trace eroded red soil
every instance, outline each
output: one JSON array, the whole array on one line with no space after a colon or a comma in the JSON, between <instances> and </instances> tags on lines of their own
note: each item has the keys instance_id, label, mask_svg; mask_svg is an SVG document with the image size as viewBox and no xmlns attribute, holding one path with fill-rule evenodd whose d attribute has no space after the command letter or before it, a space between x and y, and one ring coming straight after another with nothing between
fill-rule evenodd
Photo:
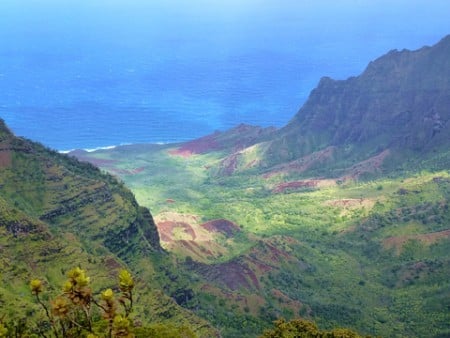
<instances>
[{"instance_id":1,"label":"eroded red soil","mask_svg":"<svg viewBox=\"0 0 450 338\"><path fill-rule=\"evenodd\" d=\"M222 284L231 290L236 290L244 288L249 290L254 289L259 289L260 287L259 281L255 273L251 269L241 262L237 260L224 263L212 265L203 265L197 268L208 279L214 282Z\"/></svg>"},{"instance_id":2,"label":"eroded red soil","mask_svg":"<svg viewBox=\"0 0 450 338\"><path fill-rule=\"evenodd\" d=\"M217 144L216 139L218 133L214 133L216 134L209 135L189 142L185 143L179 148L168 151L172 155L176 155L184 157L189 157L195 154L201 154L205 153L219 149L219 145Z\"/></svg>"},{"instance_id":3,"label":"eroded red soil","mask_svg":"<svg viewBox=\"0 0 450 338\"><path fill-rule=\"evenodd\" d=\"M1 148L0 150L0 168L7 167L11 166L12 162L11 152L9 150L7 151L3 151Z\"/></svg>"},{"instance_id":4,"label":"eroded red soil","mask_svg":"<svg viewBox=\"0 0 450 338\"><path fill-rule=\"evenodd\" d=\"M250 290L260 290L259 278L270 271L278 269L281 263L293 259L290 255L276 244L269 241L261 241L258 245L253 248L246 254L226 263L214 264L210 265L202 264L197 264L197 270L209 280L216 283L220 283L225 285L231 290L245 289Z\"/></svg>"},{"instance_id":5,"label":"eroded red soil","mask_svg":"<svg viewBox=\"0 0 450 338\"><path fill-rule=\"evenodd\" d=\"M219 220L214 220L201 224L201 226L210 232L218 232L222 233L227 237L232 237L236 232L240 231L240 230L239 226L232 222L228 220L224 219L217 219Z\"/></svg>"},{"instance_id":6,"label":"eroded red soil","mask_svg":"<svg viewBox=\"0 0 450 338\"><path fill-rule=\"evenodd\" d=\"M403 246L407 241L412 240L417 240L425 244L429 245L434 243L441 239L446 238L450 238L450 229L447 230L424 234L414 235L402 236L398 236L386 238L383 242L384 249L396 249L397 253L400 253Z\"/></svg>"},{"instance_id":7,"label":"eroded red soil","mask_svg":"<svg viewBox=\"0 0 450 338\"><path fill-rule=\"evenodd\" d=\"M318 186L319 182L319 180L302 180L300 181L295 181L282 183L277 185L272 191L274 193L282 193L286 191L286 190L290 190L306 188L314 188Z\"/></svg>"},{"instance_id":8,"label":"eroded red soil","mask_svg":"<svg viewBox=\"0 0 450 338\"><path fill-rule=\"evenodd\" d=\"M12 162L12 158L11 153L9 142L4 142L0 143L0 168L4 167L8 167L11 166Z\"/></svg>"},{"instance_id":9,"label":"eroded red soil","mask_svg":"<svg viewBox=\"0 0 450 338\"><path fill-rule=\"evenodd\" d=\"M383 151L377 155L370 158L364 161L358 163L350 168L347 175L343 177L344 180L349 179L357 179L362 175L368 173L375 173L380 171L385 159L392 153L388 149Z\"/></svg>"},{"instance_id":10,"label":"eroded red soil","mask_svg":"<svg viewBox=\"0 0 450 338\"><path fill-rule=\"evenodd\" d=\"M268 179L276 175L283 174L287 174L293 172L298 173L302 173L312 168L328 161L332 159L336 148L332 146L330 146L322 150L313 153L291 162L286 164L283 164L274 168L275 169L263 175L263 178Z\"/></svg>"},{"instance_id":11,"label":"eroded red soil","mask_svg":"<svg viewBox=\"0 0 450 338\"><path fill-rule=\"evenodd\" d=\"M185 233L185 234L189 235L191 240L195 240L197 236L193 228L190 224L184 222L168 221L157 222L157 228L158 228L161 240L165 242L170 242L174 240L174 233L173 233L175 229L179 229Z\"/></svg>"}]
</instances>

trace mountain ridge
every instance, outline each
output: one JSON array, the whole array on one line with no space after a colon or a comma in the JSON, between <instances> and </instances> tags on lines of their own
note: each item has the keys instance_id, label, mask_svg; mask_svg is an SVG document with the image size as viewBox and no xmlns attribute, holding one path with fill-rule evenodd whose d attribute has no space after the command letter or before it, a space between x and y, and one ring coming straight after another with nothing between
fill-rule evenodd
<instances>
[{"instance_id":1,"label":"mountain ridge","mask_svg":"<svg viewBox=\"0 0 450 338\"><path fill-rule=\"evenodd\" d=\"M226 337L253 337L277 317L309 317L328 327L345 325L369 334L389 336L441 336L447 334L449 314L446 307L448 297L449 199L450 194L447 105L448 99L447 58L450 39L446 36L440 44L415 51L393 51L374 61L361 76L338 81L323 78L306 103L288 125L277 130L242 125L225 132L219 132L183 144L126 146L89 153L79 152L72 154L93 163L121 178L133 191L137 199L116 196L113 200L127 210L118 216L119 225L101 233L82 234L79 241L83 249L83 239L95 240L102 247L88 248L117 254L108 266L128 263L138 271L142 283L156 279L173 300L215 324ZM76 230L85 230L64 217L64 211L71 213L81 209L84 222L102 228L102 217L90 220L89 215L103 209L85 211L92 196L94 201L109 198L101 184L85 187L81 199L79 190L72 191L57 183L62 175L50 176L53 190L63 195L68 207L60 209L47 207L52 200L38 195L46 189L27 190L26 184L19 190L27 194L28 199L10 198L20 209L68 226L72 231L64 235L78 245ZM155 212L155 221L163 247L174 255L166 259L146 247L146 237L138 219L150 216L140 213L136 200ZM34 161L19 162L27 154L19 153L2 162L16 166L16 183L29 176L37 186L50 177L33 168ZM420 81L423 68L436 58L438 67ZM0 199L0 206L7 209L3 214L13 218L9 203ZM182 318L190 318L197 328L208 324L186 314ZM151 256L156 257L149 269L142 268ZM395 176L397 165L403 165L405 170ZM27 163L29 168L22 174L20 163ZM84 180L66 182L72 188ZM434 119L431 108L442 109ZM71 163L66 157L56 157L60 162ZM51 228L44 218L39 225ZM57 255L61 247L49 248ZM48 171L56 170L50 161ZM115 189L122 191L116 180ZM422 66L415 70L419 59Z\"/></svg>"},{"instance_id":2,"label":"mountain ridge","mask_svg":"<svg viewBox=\"0 0 450 338\"><path fill-rule=\"evenodd\" d=\"M242 332L240 319L259 327L281 316L291 318L297 316L312 318L325 326L345 325L376 336L441 337L448 334L448 273L449 224L450 110L450 36L435 45L414 51L392 51L372 62L361 75L344 80L321 79L305 104L284 128L268 131L259 137L258 127L238 127L185 143L156 147L130 146L85 154L83 158L120 177L132 188L141 204L152 207L163 245L200 278L192 288L200 295L211 298L215 312L201 312L231 338ZM206 233L202 224L234 224L232 237L215 231ZM256 329L247 329L244 336L253 337Z\"/></svg>"},{"instance_id":3,"label":"mountain ridge","mask_svg":"<svg viewBox=\"0 0 450 338\"><path fill-rule=\"evenodd\" d=\"M447 142L450 129L450 112L448 108L450 101L450 35L431 47L424 47L415 51L392 51L371 62L361 75L343 80L333 80L327 77L322 78L317 86L311 93L307 101L289 123L278 131L272 144L267 151L267 161L271 165L285 161L290 161L328 146L343 146L356 143L360 146L368 146L368 151L379 152L391 148L405 148L415 151L427 150Z\"/></svg>"},{"instance_id":4,"label":"mountain ridge","mask_svg":"<svg viewBox=\"0 0 450 338\"><path fill-rule=\"evenodd\" d=\"M223 132L218 132L177 146L171 153L176 155L199 154L218 151L229 152L213 169L216 176L261 171L269 175L280 170L288 174L310 176L316 173L321 177L325 172L332 177L371 177L401 169L406 163L417 157L426 159L437 169L443 169L450 160L448 150L450 127L450 34L432 46L426 46L416 50L393 50L369 63L361 74L344 80L335 80L323 76L302 107L284 127L276 129L246 126L246 130L252 130L249 134L239 126ZM377 162L377 170L360 170L355 174L355 168L367 167L368 162ZM408 165L420 165L417 161ZM439 159L435 154L441 154Z\"/></svg>"}]
</instances>

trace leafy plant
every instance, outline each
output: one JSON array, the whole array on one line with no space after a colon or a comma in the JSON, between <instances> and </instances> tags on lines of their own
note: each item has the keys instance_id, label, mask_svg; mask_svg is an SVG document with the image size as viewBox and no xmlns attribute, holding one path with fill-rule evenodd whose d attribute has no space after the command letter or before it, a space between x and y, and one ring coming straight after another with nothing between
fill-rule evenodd
<instances>
[{"instance_id":1,"label":"leafy plant","mask_svg":"<svg viewBox=\"0 0 450 338\"><path fill-rule=\"evenodd\" d=\"M86 335L91 338L96 337L133 337L133 327L129 317L133 308L133 298L134 280L130 273L126 270L119 271L119 288L121 293L120 298L116 300L115 295L112 289L107 289L101 292L98 301L95 297L90 286L90 278L83 269L77 267L70 270L67 274L68 278L62 289L62 293L58 295L50 301L50 311L48 305L40 297L44 290L43 282L38 279L33 279L30 283L31 293L34 295L37 302L44 310L53 333L54 337L78 337ZM94 328L101 323L94 323L95 319L93 306L96 306L101 312L102 316L108 323L107 334L100 333ZM117 303L122 306L123 313L119 313Z\"/></svg>"}]
</instances>

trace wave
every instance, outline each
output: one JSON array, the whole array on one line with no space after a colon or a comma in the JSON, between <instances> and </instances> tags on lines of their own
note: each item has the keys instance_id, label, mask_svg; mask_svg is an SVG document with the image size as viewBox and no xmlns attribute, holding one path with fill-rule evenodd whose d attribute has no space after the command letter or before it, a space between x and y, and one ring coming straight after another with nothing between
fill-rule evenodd
<instances>
[{"instance_id":1,"label":"wave","mask_svg":"<svg viewBox=\"0 0 450 338\"><path fill-rule=\"evenodd\" d=\"M100 150L109 150L114 149L118 147L117 145L110 145L112 146L107 146L92 148L83 149L84 151L89 152L94 152ZM125 144L119 144L122 145L129 145L129 143Z\"/></svg>"},{"instance_id":2,"label":"wave","mask_svg":"<svg viewBox=\"0 0 450 338\"><path fill-rule=\"evenodd\" d=\"M63 154L67 154L75 151L80 150L87 152L94 152L100 150L109 150L114 149L118 147L118 145L112 145L110 146L104 146L93 148L76 149L64 150L58 150L59 153ZM131 145L131 143L126 143L124 144L120 144L119 146L127 145Z\"/></svg>"},{"instance_id":3,"label":"wave","mask_svg":"<svg viewBox=\"0 0 450 338\"><path fill-rule=\"evenodd\" d=\"M101 150L110 150L123 146L135 145L135 143L122 143L118 145L104 146L103 146L92 148L73 149L65 150L58 150L59 153L63 154L67 154L72 152L77 151L93 152ZM165 142L159 141L161 142L153 142L147 144L164 145L173 143L175 142Z\"/></svg>"}]
</instances>

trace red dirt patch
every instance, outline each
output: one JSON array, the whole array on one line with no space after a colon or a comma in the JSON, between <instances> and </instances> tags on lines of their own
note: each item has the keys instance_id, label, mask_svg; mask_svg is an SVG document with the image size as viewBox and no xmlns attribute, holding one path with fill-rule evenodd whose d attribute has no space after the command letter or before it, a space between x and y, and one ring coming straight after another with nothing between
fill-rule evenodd
<instances>
[{"instance_id":1,"label":"red dirt patch","mask_svg":"<svg viewBox=\"0 0 450 338\"><path fill-rule=\"evenodd\" d=\"M377 155L370 158L364 161L360 162L353 166L349 170L349 174L343 177L343 179L357 179L362 175L366 173L374 173L379 172L384 161L391 153L389 149L383 151Z\"/></svg>"},{"instance_id":2,"label":"red dirt patch","mask_svg":"<svg viewBox=\"0 0 450 338\"><path fill-rule=\"evenodd\" d=\"M232 261L223 264L207 265L202 265L201 270L210 280L223 283L231 290L236 290L242 288L249 289L260 289L260 286L258 277L274 269L278 269L281 262L292 259L290 255L273 244L265 241L261 241L260 245L255 246L248 254Z\"/></svg>"},{"instance_id":3,"label":"red dirt patch","mask_svg":"<svg viewBox=\"0 0 450 338\"><path fill-rule=\"evenodd\" d=\"M172 242L172 238L165 233L164 233L160 231L159 234L161 242Z\"/></svg>"},{"instance_id":4,"label":"red dirt patch","mask_svg":"<svg viewBox=\"0 0 450 338\"><path fill-rule=\"evenodd\" d=\"M182 144L178 149L170 150L168 154L186 157L192 156L194 154L202 154L214 151L227 149L233 152L241 150L258 142L258 140L265 135L269 135L275 131L274 127L264 128L241 124L237 126L224 132L217 131L213 134Z\"/></svg>"},{"instance_id":5,"label":"red dirt patch","mask_svg":"<svg viewBox=\"0 0 450 338\"><path fill-rule=\"evenodd\" d=\"M207 264L194 262L191 267L211 282L224 285L231 290L247 289L248 290L260 290L259 278L270 271L279 269L280 265L283 261L297 261L287 252L278 248L276 242L280 241L280 245L298 244L298 242L291 241L289 237L280 237L272 242L273 239L269 240L260 240L258 244L251 249L248 253L225 263L213 264Z\"/></svg>"},{"instance_id":6,"label":"red dirt patch","mask_svg":"<svg viewBox=\"0 0 450 338\"><path fill-rule=\"evenodd\" d=\"M5 141L7 142L0 143L0 168L7 167L11 166L12 162L12 159L11 150L9 142Z\"/></svg>"},{"instance_id":7,"label":"red dirt patch","mask_svg":"<svg viewBox=\"0 0 450 338\"><path fill-rule=\"evenodd\" d=\"M238 166L238 158L242 155L239 153L235 153L225 158L221 163L221 169L220 173L223 175L227 176L231 176L236 170Z\"/></svg>"},{"instance_id":8,"label":"red dirt patch","mask_svg":"<svg viewBox=\"0 0 450 338\"><path fill-rule=\"evenodd\" d=\"M336 148L332 146L330 146L324 149L313 153L291 162L277 166L271 171L263 175L263 178L268 179L275 175L282 174L290 173L291 172L302 173L312 168L328 161L332 159Z\"/></svg>"},{"instance_id":9,"label":"red dirt patch","mask_svg":"<svg viewBox=\"0 0 450 338\"><path fill-rule=\"evenodd\" d=\"M212 265L203 265L199 266L199 272L203 274L209 280L223 284L231 290L237 290L243 288L250 290L255 288L260 290L260 285L257 276L251 269L237 261L232 261L227 263Z\"/></svg>"},{"instance_id":10,"label":"red dirt patch","mask_svg":"<svg viewBox=\"0 0 450 338\"><path fill-rule=\"evenodd\" d=\"M412 240L417 240L429 245L434 243L441 239L446 238L450 238L450 229L447 230L425 234L413 235L403 236L391 237L387 238L383 241L383 245L385 249L392 249L392 248L396 249L397 253L400 253L403 246L407 241Z\"/></svg>"},{"instance_id":11,"label":"red dirt patch","mask_svg":"<svg viewBox=\"0 0 450 338\"><path fill-rule=\"evenodd\" d=\"M203 246L199 245L199 244L192 240L179 240L181 241L176 241L177 245L179 245L187 249L194 254L200 257L209 256L213 256L213 254L211 250L207 249Z\"/></svg>"},{"instance_id":12,"label":"red dirt patch","mask_svg":"<svg viewBox=\"0 0 450 338\"><path fill-rule=\"evenodd\" d=\"M288 260L292 257L286 252L278 248L274 245L265 241L261 241L260 245L254 247L245 258L248 263L252 266L254 271L259 275L263 275L268 272L274 269L277 269L279 265L283 260Z\"/></svg>"},{"instance_id":13,"label":"red dirt patch","mask_svg":"<svg viewBox=\"0 0 450 338\"><path fill-rule=\"evenodd\" d=\"M11 152L8 150L6 150L0 149L0 168L8 167L11 166L12 162Z\"/></svg>"},{"instance_id":14,"label":"red dirt patch","mask_svg":"<svg viewBox=\"0 0 450 338\"><path fill-rule=\"evenodd\" d=\"M221 133L217 132L216 133L185 143L180 148L168 151L172 155L177 155L183 157L189 157L195 154L201 154L216 150L220 148L216 141L216 137Z\"/></svg>"},{"instance_id":15,"label":"red dirt patch","mask_svg":"<svg viewBox=\"0 0 450 338\"><path fill-rule=\"evenodd\" d=\"M196 239L196 235L194 230L190 224L184 222L164 221L163 221L156 224L162 241L167 242L173 242L174 240L174 236L173 231L176 229L181 228L182 231L191 236L191 239L194 240Z\"/></svg>"},{"instance_id":16,"label":"red dirt patch","mask_svg":"<svg viewBox=\"0 0 450 338\"><path fill-rule=\"evenodd\" d=\"M214 220L201 224L201 226L210 232L218 232L222 233L227 237L232 237L235 233L240 231L240 230L239 226L232 222L228 220L224 219L217 219L219 220Z\"/></svg>"},{"instance_id":17,"label":"red dirt patch","mask_svg":"<svg viewBox=\"0 0 450 338\"><path fill-rule=\"evenodd\" d=\"M255 268L259 273L261 275L262 275L272 270L273 270L273 266L269 265L261 260L255 257L247 257L247 259Z\"/></svg>"},{"instance_id":18,"label":"red dirt patch","mask_svg":"<svg viewBox=\"0 0 450 338\"><path fill-rule=\"evenodd\" d=\"M286 191L287 190L297 189L308 188L314 188L318 186L319 180L304 180L300 181L295 181L282 183L277 185L272 191L274 193L282 193Z\"/></svg>"}]
</instances>

